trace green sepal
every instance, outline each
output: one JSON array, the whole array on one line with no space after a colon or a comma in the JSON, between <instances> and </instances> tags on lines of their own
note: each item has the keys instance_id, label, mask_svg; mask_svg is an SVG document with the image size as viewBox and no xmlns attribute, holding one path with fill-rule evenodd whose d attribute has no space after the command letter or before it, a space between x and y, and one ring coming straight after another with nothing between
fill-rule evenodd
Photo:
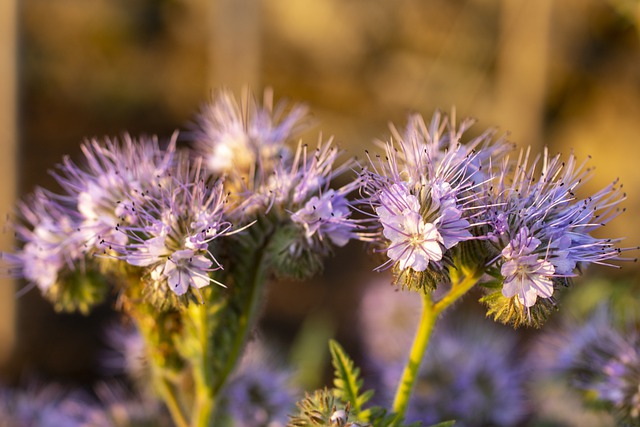
<instances>
[{"instance_id":1,"label":"green sepal","mask_svg":"<svg viewBox=\"0 0 640 427\"><path fill-rule=\"evenodd\" d=\"M495 289L480 299L480 302L487 306L487 317L493 317L494 320L507 325L511 325L515 328L523 326L527 326L539 328L543 325L549 316L557 307L553 298L538 298L536 302L533 306L528 308L519 302L516 296L508 298L503 295L500 287Z\"/></svg>"},{"instance_id":2,"label":"green sepal","mask_svg":"<svg viewBox=\"0 0 640 427\"><path fill-rule=\"evenodd\" d=\"M93 307L104 301L109 292L109 282L107 278L98 272L90 270L81 272L77 270L66 274L56 283L44 292L44 296L53 304L55 310L59 312L78 312L87 315Z\"/></svg>"},{"instance_id":3,"label":"green sepal","mask_svg":"<svg viewBox=\"0 0 640 427\"><path fill-rule=\"evenodd\" d=\"M416 271L410 268L401 270L396 266L393 267L394 285L398 286L403 289L407 289L412 291L421 292L426 295L434 291L439 284L449 283L450 279L446 271L430 267L423 271Z\"/></svg>"},{"instance_id":4,"label":"green sepal","mask_svg":"<svg viewBox=\"0 0 640 427\"><path fill-rule=\"evenodd\" d=\"M322 272L324 266L323 261L323 252L309 245L304 235L304 230L295 224L286 224L276 228L267 249L274 272L278 277L283 279L306 280Z\"/></svg>"}]
</instances>

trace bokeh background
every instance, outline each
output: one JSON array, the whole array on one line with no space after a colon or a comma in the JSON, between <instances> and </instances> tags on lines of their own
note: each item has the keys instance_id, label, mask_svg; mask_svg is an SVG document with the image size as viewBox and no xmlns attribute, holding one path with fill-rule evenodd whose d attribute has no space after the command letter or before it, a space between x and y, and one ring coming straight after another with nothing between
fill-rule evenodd
<instances>
[{"instance_id":1,"label":"bokeh background","mask_svg":"<svg viewBox=\"0 0 640 427\"><path fill-rule=\"evenodd\" d=\"M302 0L5 0L2 7L0 121L2 219L12 212L12 199L31 192L35 185L55 186L47 172L66 155L79 160L79 143L86 137L144 133L165 137L188 126L200 104L210 99L213 90L224 85L239 93L245 84L258 93L271 86L277 97L308 103L318 124L305 138L314 143L318 132L334 136L348 156L361 155L374 139L387 137L389 121L402 127L408 112L422 112L427 118L438 108L448 111L455 105L457 117L473 116L479 119L470 134L495 126L519 146L549 147L552 153L574 151L581 160L591 155L597 170L586 191L597 190L619 176L627 189L626 214L606 226L608 235L628 237L622 245L633 246L640 244L640 2L636 0ZM4 281L0 301L0 373L5 381L14 383L31 375L85 383L97 377L95 359L101 344L100 328L113 315L107 303L88 317L55 314L34 290L16 300L14 287ZM304 324L319 323L315 330L339 337L353 354L358 355L358 332L350 318L371 275L363 273L375 265L359 245L349 245L330 261L324 276L311 283L278 283L271 287L262 329L288 345ZM631 263L620 270L593 270L591 274L623 287L630 297L639 294L639 269ZM11 248L11 233L4 233L3 248Z\"/></svg>"}]
</instances>

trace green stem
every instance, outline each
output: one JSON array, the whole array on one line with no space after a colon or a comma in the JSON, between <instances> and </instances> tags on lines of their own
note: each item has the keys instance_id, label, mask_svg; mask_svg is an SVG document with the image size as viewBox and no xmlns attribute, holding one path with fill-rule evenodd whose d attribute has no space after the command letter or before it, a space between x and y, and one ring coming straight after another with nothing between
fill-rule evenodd
<instances>
[{"instance_id":1,"label":"green stem","mask_svg":"<svg viewBox=\"0 0 640 427\"><path fill-rule=\"evenodd\" d=\"M423 359L438 316L448 307L462 296L468 291L478 282L480 275L478 272L473 274L469 274L453 284L451 289L443 298L434 304L430 295L423 295L423 309L421 317L410 353L408 361L405 367L398 386L393 404L393 410L397 415L397 419L399 420L404 418L412 391L418 375L420 364Z\"/></svg>"},{"instance_id":2,"label":"green stem","mask_svg":"<svg viewBox=\"0 0 640 427\"><path fill-rule=\"evenodd\" d=\"M266 265L266 249L269 239L267 238L261 247L257 249L256 257L253 264L254 268L247 283L241 285L248 286L249 290L248 296L244 301L241 314L238 321L238 330L235 336L231 351L221 374L215 383L213 389L214 397L221 390L237 363L252 327L255 323L258 316L259 303L261 299L263 285L265 281Z\"/></svg>"},{"instance_id":3,"label":"green stem","mask_svg":"<svg viewBox=\"0 0 640 427\"><path fill-rule=\"evenodd\" d=\"M198 364L194 368L195 396L192 424L193 427L206 427L210 425L213 408L213 394L211 384L212 375L211 373L208 347L208 319L207 312L208 308L205 304L197 306L189 307L190 315L197 329L198 340L200 347Z\"/></svg>"},{"instance_id":4,"label":"green stem","mask_svg":"<svg viewBox=\"0 0 640 427\"><path fill-rule=\"evenodd\" d=\"M422 314L407 363L398 386L393 404L393 412L398 413L398 418L402 418L406 412L413 386L416 380L420 364L426 350L437 316L434 310L434 306L430 295L423 295L423 309Z\"/></svg>"},{"instance_id":5,"label":"green stem","mask_svg":"<svg viewBox=\"0 0 640 427\"><path fill-rule=\"evenodd\" d=\"M162 378L157 381L163 400L167 407L174 422L177 427L190 427L184 415L183 414L172 386L166 378Z\"/></svg>"}]
</instances>

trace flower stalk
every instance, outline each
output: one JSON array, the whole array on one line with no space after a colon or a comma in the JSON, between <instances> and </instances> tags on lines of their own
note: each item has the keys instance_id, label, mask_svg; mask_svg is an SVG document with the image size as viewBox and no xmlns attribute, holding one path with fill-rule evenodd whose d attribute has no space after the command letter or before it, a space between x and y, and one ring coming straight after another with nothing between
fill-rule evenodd
<instances>
[{"instance_id":1,"label":"flower stalk","mask_svg":"<svg viewBox=\"0 0 640 427\"><path fill-rule=\"evenodd\" d=\"M413 388L418 376L421 362L424 358L434 327L439 315L448 307L468 292L479 280L481 273L476 271L475 273L467 274L455 281L447 294L441 299L435 303L432 299L431 293L423 293L422 298L423 304L422 313L411 349L407 363L404 368L402 375L397 388L393 404L393 411L396 415L398 420L404 418L409 402ZM458 277L452 273L452 280Z\"/></svg>"}]
</instances>

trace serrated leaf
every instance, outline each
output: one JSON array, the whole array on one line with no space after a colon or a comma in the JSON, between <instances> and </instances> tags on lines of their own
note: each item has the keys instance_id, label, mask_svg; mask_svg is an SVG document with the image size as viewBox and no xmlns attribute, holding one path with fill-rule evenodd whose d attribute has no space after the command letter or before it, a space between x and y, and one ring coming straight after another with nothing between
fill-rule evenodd
<instances>
[{"instance_id":1,"label":"serrated leaf","mask_svg":"<svg viewBox=\"0 0 640 427\"><path fill-rule=\"evenodd\" d=\"M360 370L349 357L341 346L334 340L330 340L329 344L332 361L335 372L334 384L337 397L346 402L350 402L354 413L357 416L363 412L363 406L371 397L373 393L371 391L360 394L360 390L362 386L362 379L359 378Z\"/></svg>"}]
</instances>

